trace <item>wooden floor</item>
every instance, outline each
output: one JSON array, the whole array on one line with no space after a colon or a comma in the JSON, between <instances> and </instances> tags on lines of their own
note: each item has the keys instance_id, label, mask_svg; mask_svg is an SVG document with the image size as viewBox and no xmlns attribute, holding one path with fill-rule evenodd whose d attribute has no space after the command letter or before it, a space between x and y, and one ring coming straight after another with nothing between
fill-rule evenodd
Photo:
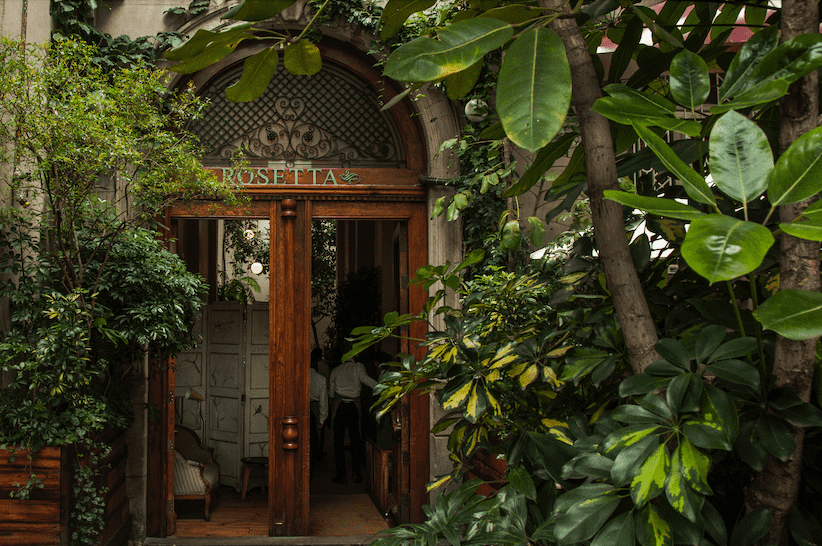
<instances>
[{"instance_id":1,"label":"wooden floor","mask_svg":"<svg viewBox=\"0 0 822 546\"><path fill-rule=\"evenodd\" d=\"M329 454L322 465L317 465L311 481L311 491L309 512L310 522L310 536L332 536L371 535L389 527L388 521L382 517L366 492L364 483L352 483L349 476L349 484L336 484L331 481L333 473L333 457ZM240 537L268 535L268 516L267 497L260 488L251 489L244 500L233 488L222 487L216 503L212 503L211 521L205 522L203 501L176 501L175 506L177 514L177 529L174 537Z\"/></svg>"}]
</instances>

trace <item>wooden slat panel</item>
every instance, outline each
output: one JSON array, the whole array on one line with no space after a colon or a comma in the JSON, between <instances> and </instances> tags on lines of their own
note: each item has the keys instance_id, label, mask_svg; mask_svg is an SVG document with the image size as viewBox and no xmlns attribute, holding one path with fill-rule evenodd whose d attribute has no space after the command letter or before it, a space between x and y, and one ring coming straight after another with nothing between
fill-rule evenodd
<instances>
[{"instance_id":1,"label":"wooden slat panel","mask_svg":"<svg viewBox=\"0 0 822 546\"><path fill-rule=\"evenodd\" d=\"M4 527L5 523L53 523L59 520L59 508L58 504L52 501L27 500L11 499L2 498L0 501L0 528Z\"/></svg>"},{"instance_id":2,"label":"wooden slat panel","mask_svg":"<svg viewBox=\"0 0 822 546\"><path fill-rule=\"evenodd\" d=\"M5 524L0 525L0 543L4 546L55 546L60 544L60 527L59 523L53 523L33 524L23 524L19 525Z\"/></svg>"}]
</instances>

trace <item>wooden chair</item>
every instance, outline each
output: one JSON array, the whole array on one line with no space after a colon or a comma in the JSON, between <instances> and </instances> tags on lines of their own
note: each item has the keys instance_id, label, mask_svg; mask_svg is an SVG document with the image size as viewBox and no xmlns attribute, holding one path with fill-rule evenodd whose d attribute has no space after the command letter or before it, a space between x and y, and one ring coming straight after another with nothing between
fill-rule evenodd
<instances>
[{"instance_id":1,"label":"wooden chair","mask_svg":"<svg viewBox=\"0 0 822 546\"><path fill-rule=\"evenodd\" d=\"M209 522L212 497L219 490L220 482L220 468L214 459L214 449L202 445L196 433L190 429L178 425L175 430L174 494L176 499L187 500L203 499L205 503L205 520Z\"/></svg>"}]
</instances>

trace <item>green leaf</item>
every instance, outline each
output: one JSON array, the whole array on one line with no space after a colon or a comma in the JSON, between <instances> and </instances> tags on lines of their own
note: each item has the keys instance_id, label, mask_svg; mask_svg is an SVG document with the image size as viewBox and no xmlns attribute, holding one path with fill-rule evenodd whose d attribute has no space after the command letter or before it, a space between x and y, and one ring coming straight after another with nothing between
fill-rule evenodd
<instances>
[{"instance_id":1,"label":"green leaf","mask_svg":"<svg viewBox=\"0 0 822 546\"><path fill-rule=\"evenodd\" d=\"M759 440L755 437L754 432L755 420L748 420L741 425L738 437L734 447L736 451L744 461L756 471L761 472L767 462L769 457L767 451Z\"/></svg>"},{"instance_id":2,"label":"green leaf","mask_svg":"<svg viewBox=\"0 0 822 546\"><path fill-rule=\"evenodd\" d=\"M606 454L614 450L620 450L633 445L637 443L656 431L658 427L654 424L650 425L641 424L639 425L630 425L622 428L610 433L603 442Z\"/></svg>"},{"instance_id":3,"label":"green leaf","mask_svg":"<svg viewBox=\"0 0 822 546\"><path fill-rule=\"evenodd\" d=\"M654 152L668 170L682 182L687 194L695 201L706 204L715 205L716 201L704 178L681 160L661 138L648 128L637 124L632 125L639 136Z\"/></svg>"},{"instance_id":4,"label":"green leaf","mask_svg":"<svg viewBox=\"0 0 822 546\"><path fill-rule=\"evenodd\" d=\"M533 163L516 183L509 188L503 193L503 197L514 197L523 194L532 188L554 164L556 161L567 153L577 134L572 132L565 134L543 147L538 153Z\"/></svg>"},{"instance_id":5,"label":"green leaf","mask_svg":"<svg viewBox=\"0 0 822 546\"><path fill-rule=\"evenodd\" d=\"M225 93L228 100L234 102L249 102L261 96L267 87L275 72L279 61L279 56L276 48L272 47L263 50L245 60L241 79L226 89Z\"/></svg>"},{"instance_id":6,"label":"green leaf","mask_svg":"<svg viewBox=\"0 0 822 546\"><path fill-rule=\"evenodd\" d=\"M626 206L660 216L690 221L704 214L700 211L690 206L671 199L644 196L626 192L613 190L605 190L604 197Z\"/></svg>"},{"instance_id":7,"label":"green leaf","mask_svg":"<svg viewBox=\"0 0 822 546\"><path fill-rule=\"evenodd\" d=\"M669 524L653 504L647 504L644 508L637 513L635 526L636 532L636 536L642 546L673 546L673 535Z\"/></svg>"},{"instance_id":8,"label":"green leaf","mask_svg":"<svg viewBox=\"0 0 822 546\"><path fill-rule=\"evenodd\" d=\"M501 235L502 248L510 251L515 250L518 248L521 241L521 232L518 220L510 220L504 224Z\"/></svg>"},{"instance_id":9,"label":"green leaf","mask_svg":"<svg viewBox=\"0 0 822 546\"><path fill-rule=\"evenodd\" d=\"M696 493L690 486L686 480L686 472L693 472L693 469L684 470L683 466L684 464L680 452L681 445L675 450L671 460L671 468L665 482L665 489L666 497L673 508L683 515L690 521L696 523L699 513L701 510L704 497Z\"/></svg>"},{"instance_id":10,"label":"green leaf","mask_svg":"<svg viewBox=\"0 0 822 546\"><path fill-rule=\"evenodd\" d=\"M545 230L544 225L540 219L535 217L528 217L529 229L529 241L533 247L540 247L544 244L545 238Z\"/></svg>"},{"instance_id":11,"label":"green leaf","mask_svg":"<svg viewBox=\"0 0 822 546\"><path fill-rule=\"evenodd\" d=\"M613 54L609 70L608 80L611 82L618 82L628 67L639 45L644 27L642 20L638 17L626 17L627 23L618 46L616 50Z\"/></svg>"},{"instance_id":12,"label":"green leaf","mask_svg":"<svg viewBox=\"0 0 822 546\"><path fill-rule=\"evenodd\" d=\"M758 346L756 338L750 337L743 337L741 338L733 339L721 345L709 355L705 362L709 363L721 360L731 359L750 354L756 351Z\"/></svg>"},{"instance_id":13,"label":"green leaf","mask_svg":"<svg viewBox=\"0 0 822 546\"><path fill-rule=\"evenodd\" d=\"M665 43L678 49L684 47L683 42L674 36L655 21L656 13L648 7L641 6L637 4L632 4L631 7L636 14L637 14L660 42Z\"/></svg>"},{"instance_id":14,"label":"green leaf","mask_svg":"<svg viewBox=\"0 0 822 546\"><path fill-rule=\"evenodd\" d=\"M413 82L428 82L439 81L450 75L455 74L470 67L479 61L489 52L502 46L513 35L513 28L497 19L477 18L457 22L439 30L437 40L425 37L417 38L395 50L389 57L384 70L385 75L398 81Z\"/></svg>"},{"instance_id":15,"label":"green leaf","mask_svg":"<svg viewBox=\"0 0 822 546\"><path fill-rule=\"evenodd\" d=\"M699 55L686 49L676 55L671 62L670 71L670 91L675 101L693 111L706 100L710 91L710 84L707 64Z\"/></svg>"},{"instance_id":16,"label":"green leaf","mask_svg":"<svg viewBox=\"0 0 822 546\"><path fill-rule=\"evenodd\" d=\"M664 489L666 478L670 468L671 461L665 444L660 444L641 465L639 471L634 477L630 485L631 497L636 507L641 508L649 501L659 495Z\"/></svg>"},{"instance_id":17,"label":"green leaf","mask_svg":"<svg viewBox=\"0 0 822 546\"><path fill-rule=\"evenodd\" d=\"M779 158L771 174L768 189L768 197L773 206L794 203L804 200L822 191L822 156L819 152L822 147L822 127L818 127L797 138Z\"/></svg>"},{"instance_id":18,"label":"green leaf","mask_svg":"<svg viewBox=\"0 0 822 546\"><path fill-rule=\"evenodd\" d=\"M622 487L630 483L638 473L641 465L657 448L659 444L659 440L656 435L647 435L635 443L624 448L617 454L610 471L611 479L616 487Z\"/></svg>"},{"instance_id":19,"label":"green leaf","mask_svg":"<svg viewBox=\"0 0 822 546\"><path fill-rule=\"evenodd\" d=\"M654 126L696 137L700 135L702 127L698 122L691 120L683 120L672 115L668 115L648 105L648 101L637 102L629 98L606 96L597 100L591 109L614 121L624 125L636 124L644 126Z\"/></svg>"},{"instance_id":20,"label":"green leaf","mask_svg":"<svg viewBox=\"0 0 822 546\"><path fill-rule=\"evenodd\" d=\"M764 132L754 123L744 116L734 111L730 111L719 118L712 128L709 143L709 162L711 174L719 189L733 199L746 205L761 195L768 188L768 178L774 166L773 158L769 142Z\"/></svg>"},{"instance_id":21,"label":"green leaf","mask_svg":"<svg viewBox=\"0 0 822 546\"><path fill-rule=\"evenodd\" d=\"M521 493L527 498L536 502L536 487L530 474L524 467L518 466L516 467L509 467L507 474L508 483L516 490Z\"/></svg>"},{"instance_id":22,"label":"green leaf","mask_svg":"<svg viewBox=\"0 0 822 546\"><path fill-rule=\"evenodd\" d=\"M815 33L811 34L802 34L782 43L764 57L758 64L751 75L744 90L755 88L777 79L783 79L791 83L821 67L822 67L822 35Z\"/></svg>"},{"instance_id":23,"label":"green leaf","mask_svg":"<svg viewBox=\"0 0 822 546\"><path fill-rule=\"evenodd\" d=\"M479 61L464 70L446 77L444 81L446 90L446 94L450 100L457 101L466 96L475 86L479 78L483 65L483 61Z\"/></svg>"},{"instance_id":24,"label":"green leaf","mask_svg":"<svg viewBox=\"0 0 822 546\"><path fill-rule=\"evenodd\" d=\"M635 374L626 378L620 383L619 390L619 395L623 397L633 395L642 394L646 394L660 388L664 387L670 382L671 378L667 376L658 377L647 374Z\"/></svg>"},{"instance_id":25,"label":"green leaf","mask_svg":"<svg viewBox=\"0 0 822 546\"><path fill-rule=\"evenodd\" d=\"M636 543L635 538L634 521L632 512L626 512L616 516L605 524L591 543L591 546L635 546Z\"/></svg>"},{"instance_id":26,"label":"green leaf","mask_svg":"<svg viewBox=\"0 0 822 546\"><path fill-rule=\"evenodd\" d=\"M759 378L759 372L751 363L739 360L723 360L706 366L705 372L710 375L714 375L721 380L746 387L754 392L758 392L760 383Z\"/></svg>"},{"instance_id":27,"label":"green leaf","mask_svg":"<svg viewBox=\"0 0 822 546\"><path fill-rule=\"evenodd\" d=\"M771 415L766 412L762 412L757 419L754 429L754 432L759 440L768 452L779 459L785 461L791 457L796 449L796 444L784 420Z\"/></svg>"},{"instance_id":28,"label":"green leaf","mask_svg":"<svg viewBox=\"0 0 822 546\"><path fill-rule=\"evenodd\" d=\"M745 514L741 519L734 527L730 541L730 546L753 546L756 542L767 534L772 525L772 516L770 512L767 508L759 508Z\"/></svg>"},{"instance_id":29,"label":"green leaf","mask_svg":"<svg viewBox=\"0 0 822 546\"><path fill-rule=\"evenodd\" d=\"M805 209L800 217L789 224L781 223L780 228L786 233L793 236L816 241L822 241L822 201L816 201Z\"/></svg>"},{"instance_id":30,"label":"green leaf","mask_svg":"<svg viewBox=\"0 0 822 546\"><path fill-rule=\"evenodd\" d=\"M753 313L755 318L767 329L773 330L783 337L794 340L810 339L822 335L822 293L790 289L779 291L759 306Z\"/></svg>"},{"instance_id":31,"label":"green leaf","mask_svg":"<svg viewBox=\"0 0 822 546\"><path fill-rule=\"evenodd\" d=\"M285 9L291 6L297 0L243 0L223 15L220 19L230 19L246 21L261 21L276 16Z\"/></svg>"},{"instance_id":32,"label":"green leaf","mask_svg":"<svg viewBox=\"0 0 822 546\"><path fill-rule=\"evenodd\" d=\"M473 382L473 377L469 375L462 375L450 381L442 390L440 398L440 403L445 410L449 410L454 409L463 405L467 402Z\"/></svg>"},{"instance_id":33,"label":"green leaf","mask_svg":"<svg viewBox=\"0 0 822 546\"><path fill-rule=\"evenodd\" d=\"M749 273L759 267L765 255L774 242L772 232L762 225L719 214L709 214L693 220L681 248L682 254L688 265L711 283L735 278Z\"/></svg>"},{"instance_id":34,"label":"green leaf","mask_svg":"<svg viewBox=\"0 0 822 546\"><path fill-rule=\"evenodd\" d=\"M570 68L562 41L556 33L546 28L537 28L527 32L514 41L508 49L500 69L497 86L497 110L506 133L514 143L531 152L536 152L550 142L561 128L567 114L571 97L571 81Z\"/></svg>"},{"instance_id":35,"label":"green leaf","mask_svg":"<svg viewBox=\"0 0 822 546\"><path fill-rule=\"evenodd\" d=\"M748 80L762 59L777 47L779 38L779 29L777 25L772 25L756 33L744 43L739 52L732 61L720 88L720 99L725 100L733 96L738 92L749 87Z\"/></svg>"},{"instance_id":36,"label":"green leaf","mask_svg":"<svg viewBox=\"0 0 822 546\"><path fill-rule=\"evenodd\" d=\"M409 16L429 8L435 4L436 0L388 0L382 14L379 22L380 36L384 41L390 38L400 30Z\"/></svg>"},{"instance_id":37,"label":"green leaf","mask_svg":"<svg viewBox=\"0 0 822 546\"><path fill-rule=\"evenodd\" d=\"M615 408L611 413L611 418L617 421L628 424L653 423L659 423L663 420L660 416L646 408L632 404L623 404Z\"/></svg>"},{"instance_id":38,"label":"green leaf","mask_svg":"<svg viewBox=\"0 0 822 546\"><path fill-rule=\"evenodd\" d=\"M732 100L710 108L710 112L715 115L721 114L730 110L740 110L757 107L775 101L787 94L789 85L786 80L776 79L739 95Z\"/></svg>"},{"instance_id":39,"label":"green leaf","mask_svg":"<svg viewBox=\"0 0 822 546\"><path fill-rule=\"evenodd\" d=\"M559 544L574 544L587 540L595 535L612 514L620 502L620 498L613 489L601 494L588 498L570 506L566 512L555 518L554 537Z\"/></svg>"},{"instance_id":40,"label":"green leaf","mask_svg":"<svg viewBox=\"0 0 822 546\"><path fill-rule=\"evenodd\" d=\"M472 385L465 403L464 411L464 415L469 422L476 423L479 418L486 410L489 404L489 395L483 381L475 380Z\"/></svg>"},{"instance_id":41,"label":"green leaf","mask_svg":"<svg viewBox=\"0 0 822 546\"><path fill-rule=\"evenodd\" d=\"M322 59L320 51L318 47L307 40L303 40L289 44L286 48L283 55L283 62L284 66L289 73L296 75L310 76L319 72L322 67Z\"/></svg>"},{"instance_id":42,"label":"green leaf","mask_svg":"<svg viewBox=\"0 0 822 546\"><path fill-rule=\"evenodd\" d=\"M209 66L221 60L227 56L243 41L247 39L254 39L253 35L245 31L251 27L251 23L243 23L218 33L202 30L198 30L194 37L179 47L167 52L164 56L167 60L179 60L183 62L170 66L169 70L183 74L191 74Z\"/></svg>"}]
</instances>

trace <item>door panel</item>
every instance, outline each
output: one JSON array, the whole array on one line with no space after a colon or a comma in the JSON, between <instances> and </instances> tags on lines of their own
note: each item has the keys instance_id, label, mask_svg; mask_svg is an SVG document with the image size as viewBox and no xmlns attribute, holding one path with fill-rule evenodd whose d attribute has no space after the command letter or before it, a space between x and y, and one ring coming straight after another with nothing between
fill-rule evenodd
<instances>
[{"instance_id":1,"label":"door panel","mask_svg":"<svg viewBox=\"0 0 822 546\"><path fill-rule=\"evenodd\" d=\"M245 456L269 456L268 437L269 397L268 391L269 385L269 312L267 304L254 304L248 310L246 358L248 363L246 373L246 394L248 401L245 417Z\"/></svg>"},{"instance_id":2,"label":"door panel","mask_svg":"<svg viewBox=\"0 0 822 546\"><path fill-rule=\"evenodd\" d=\"M243 306L236 304L216 304L209 307L208 331L208 390L206 416L206 425L208 444L215 449L215 459L220 466L221 484L233 487L238 491L241 485L240 460L243 456L242 420L244 379L243 350L245 339L243 332Z\"/></svg>"}]
</instances>

